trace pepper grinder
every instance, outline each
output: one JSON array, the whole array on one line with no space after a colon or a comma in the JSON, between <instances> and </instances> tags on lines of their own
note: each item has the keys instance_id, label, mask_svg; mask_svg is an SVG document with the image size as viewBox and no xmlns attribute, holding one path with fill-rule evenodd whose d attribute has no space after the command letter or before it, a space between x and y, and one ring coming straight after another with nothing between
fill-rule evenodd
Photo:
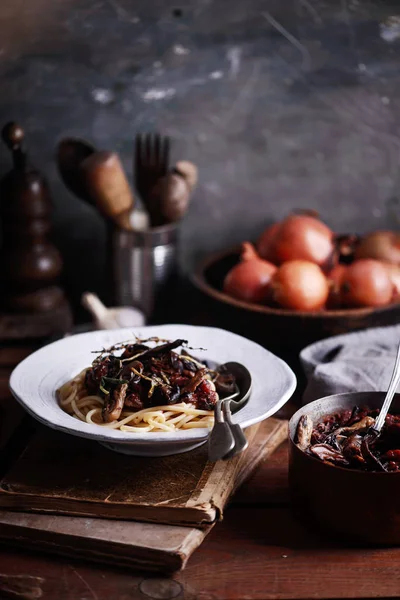
<instances>
[{"instance_id":1,"label":"pepper grinder","mask_svg":"<svg viewBox=\"0 0 400 600\"><path fill-rule=\"evenodd\" d=\"M44 177L29 162L24 146L24 131L18 124L11 122L2 129L2 138L12 154L13 167L0 182L0 215L2 230L2 246L0 254L0 301L2 309L7 312L37 315L53 311L59 312L61 306L66 305L64 294L58 283L62 268L62 260L59 252L50 240L52 203L48 186Z\"/></svg>"}]
</instances>

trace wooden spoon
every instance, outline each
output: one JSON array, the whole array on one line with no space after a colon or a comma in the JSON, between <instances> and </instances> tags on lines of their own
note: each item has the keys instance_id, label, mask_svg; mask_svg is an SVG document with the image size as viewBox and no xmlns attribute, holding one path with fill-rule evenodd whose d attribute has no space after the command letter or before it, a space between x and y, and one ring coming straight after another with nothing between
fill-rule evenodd
<instances>
[{"instance_id":1,"label":"wooden spoon","mask_svg":"<svg viewBox=\"0 0 400 600\"><path fill-rule=\"evenodd\" d=\"M134 198L133 193L126 176L121 162L117 154L113 152L106 152L102 151L93 153L81 163L81 168L85 184L90 194L92 201L103 215L112 220L124 229L132 229L130 217L134 204Z\"/></svg>"},{"instance_id":2,"label":"wooden spoon","mask_svg":"<svg viewBox=\"0 0 400 600\"><path fill-rule=\"evenodd\" d=\"M82 162L96 151L94 146L83 140L75 138L64 138L58 143L56 154L56 160L59 172L62 179L67 188L75 195L89 204L93 204L92 199L88 191L82 174L81 167Z\"/></svg>"}]
</instances>

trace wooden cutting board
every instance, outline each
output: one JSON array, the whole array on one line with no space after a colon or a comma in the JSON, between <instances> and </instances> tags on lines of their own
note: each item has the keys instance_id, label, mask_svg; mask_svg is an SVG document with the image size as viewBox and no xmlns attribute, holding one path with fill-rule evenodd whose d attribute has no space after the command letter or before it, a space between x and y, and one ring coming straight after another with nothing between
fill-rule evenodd
<instances>
[{"instance_id":1,"label":"wooden cutting board","mask_svg":"<svg viewBox=\"0 0 400 600\"><path fill-rule=\"evenodd\" d=\"M177 525L86 517L26 513L30 508L28 489L32 490L32 482L35 478L32 472L28 483L23 484L24 493L20 494L21 501L17 509L25 512L12 512L0 509L0 539L15 544L75 557L79 557L112 564L133 566L153 570L173 571L183 568L191 554L201 543L216 521L217 517L221 517L228 498L261 461L267 458L287 436L287 422L272 418L248 429L249 447L244 453L229 461L218 463L212 467L204 466L201 474L207 479L198 478L194 490L198 502L205 498L215 503L215 519L201 528ZM16 486L16 478L10 477L11 473L18 474L26 473L26 467L19 470L13 469L1 484L13 481ZM194 472L201 470L197 467L185 475L192 480ZM198 450L186 454L188 459L192 455L203 456ZM39 466L29 462L34 472L39 473ZM47 500L52 497L48 492L51 487L47 481ZM75 445L75 438L68 437L69 444ZM184 490L188 498L187 488L185 483L179 493ZM53 453L53 460L58 464L58 455ZM87 457L83 454L80 461L85 462ZM224 479L224 486L217 480ZM60 493L53 482L54 490ZM179 512L179 503L175 508ZM44 480L40 474L39 481ZM19 490L23 487L20 481ZM10 497L6 493L3 498ZM74 496L75 491L68 496Z\"/></svg>"}]
</instances>

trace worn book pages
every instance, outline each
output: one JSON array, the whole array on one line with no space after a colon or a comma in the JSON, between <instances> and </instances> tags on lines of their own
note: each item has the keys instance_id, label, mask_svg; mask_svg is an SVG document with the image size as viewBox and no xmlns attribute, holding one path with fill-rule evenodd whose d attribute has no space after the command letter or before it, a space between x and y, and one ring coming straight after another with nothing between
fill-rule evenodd
<instances>
[{"instance_id":1,"label":"worn book pages","mask_svg":"<svg viewBox=\"0 0 400 600\"><path fill-rule=\"evenodd\" d=\"M210 476L205 481L200 478L189 497L185 496L186 501L183 508L195 508L202 504L206 505L209 512L213 506L215 517L206 527L202 522L202 528L177 525L86 517L66 516L59 516L0 510L0 539L20 545L32 547L56 553L114 564L134 566L140 568L173 571L183 568L191 554L201 543L216 521L222 514L229 496L251 473L258 464L272 453L287 436L287 422L271 418L261 424L248 429L246 433L249 437L249 448L235 459L215 465L210 470L204 466L202 474ZM19 497L26 499L25 512L29 507L29 496L25 493ZM175 500L175 510L179 512L178 505ZM191 502L193 506L186 507L186 502ZM22 500L18 508L23 511Z\"/></svg>"},{"instance_id":2,"label":"worn book pages","mask_svg":"<svg viewBox=\"0 0 400 600\"><path fill-rule=\"evenodd\" d=\"M208 463L206 444L190 452L166 457L152 458L128 456L112 452L92 441L73 437L47 429L41 428L33 437L22 454L10 468L0 483L0 507L75 516L111 518L187 526L206 527L213 523L221 516L226 501L235 485L235 481L246 455L241 454L230 460ZM257 431L255 425L246 431L250 446Z\"/></svg>"}]
</instances>

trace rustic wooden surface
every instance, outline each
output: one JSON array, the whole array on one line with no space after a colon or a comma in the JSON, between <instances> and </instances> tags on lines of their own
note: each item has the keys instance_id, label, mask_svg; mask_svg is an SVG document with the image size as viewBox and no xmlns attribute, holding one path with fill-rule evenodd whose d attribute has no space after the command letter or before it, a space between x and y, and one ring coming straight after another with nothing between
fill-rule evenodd
<instances>
[{"instance_id":1,"label":"rustic wooden surface","mask_svg":"<svg viewBox=\"0 0 400 600\"><path fill-rule=\"evenodd\" d=\"M288 499L287 478L287 448L285 444L247 481L237 493L222 523L218 524L190 560L186 569L172 578L97 566L79 561L19 551L4 546L0 547L0 599L45 600L142 600L146 598L188 600L281 599L398 597L400 593L400 581L398 575L400 549L392 548L379 549L349 548L334 544L323 538L323 532L309 532L292 518ZM0 348L0 450L3 446L11 430L23 415L7 392L7 375L14 361L23 358L29 349L17 348L7 351Z\"/></svg>"}]
</instances>

